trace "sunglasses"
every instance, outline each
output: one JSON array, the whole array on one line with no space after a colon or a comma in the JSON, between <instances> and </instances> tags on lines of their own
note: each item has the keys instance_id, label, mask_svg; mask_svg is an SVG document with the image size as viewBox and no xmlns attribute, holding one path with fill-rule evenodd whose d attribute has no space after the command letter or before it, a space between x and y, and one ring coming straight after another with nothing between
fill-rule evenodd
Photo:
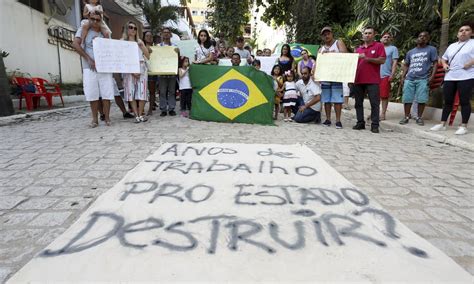
<instances>
[{"instance_id":1,"label":"sunglasses","mask_svg":"<svg viewBox=\"0 0 474 284\"><path fill-rule=\"evenodd\" d=\"M89 20L93 22L101 22L101 19L99 18L90 18Z\"/></svg>"},{"instance_id":2,"label":"sunglasses","mask_svg":"<svg viewBox=\"0 0 474 284\"><path fill-rule=\"evenodd\" d=\"M128 29L137 31L139 29L137 27L133 26L129 25L131 26L128 26Z\"/></svg>"}]
</instances>

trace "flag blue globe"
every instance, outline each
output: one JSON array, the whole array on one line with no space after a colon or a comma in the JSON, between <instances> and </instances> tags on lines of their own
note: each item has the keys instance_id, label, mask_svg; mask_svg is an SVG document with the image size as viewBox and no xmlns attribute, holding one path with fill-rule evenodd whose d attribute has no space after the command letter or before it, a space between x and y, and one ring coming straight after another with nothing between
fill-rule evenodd
<instances>
[{"instance_id":1,"label":"flag blue globe","mask_svg":"<svg viewBox=\"0 0 474 284\"><path fill-rule=\"evenodd\" d=\"M235 109L240 107L244 105L248 101L249 95L249 89L245 83L240 80L233 79L224 82L219 88L217 96L218 96L218 102L223 106L230 109Z\"/></svg>"}]
</instances>

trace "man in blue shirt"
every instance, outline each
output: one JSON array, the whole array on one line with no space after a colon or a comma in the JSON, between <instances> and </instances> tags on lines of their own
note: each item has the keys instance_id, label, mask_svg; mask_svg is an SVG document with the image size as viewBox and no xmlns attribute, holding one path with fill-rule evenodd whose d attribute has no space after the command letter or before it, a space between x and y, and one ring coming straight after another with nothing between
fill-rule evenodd
<instances>
[{"instance_id":1,"label":"man in blue shirt","mask_svg":"<svg viewBox=\"0 0 474 284\"><path fill-rule=\"evenodd\" d=\"M405 62L403 66L402 85L403 83L403 98L405 117L398 123L403 124L407 124L409 121L410 111L413 101L418 102L418 114L416 118L416 123L419 125L425 125L422 116L424 111L425 105L428 101L429 89L429 84L434 78L436 71L436 66L438 58L437 51L435 47L428 45L430 38L430 34L424 30L418 36L417 41L417 46L406 54ZM432 70L431 75L430 74L430 69Z\"/></svg>"},{"instance_id":2,"label":"man in blue shirt","mask_svg":"<svg viewBox=\"0 0 474 284\"><path fill-rule=\"evenodd\" d=\"M390 33L386 32L382 36L381 43L384 44L386 55L386 59L385 63L381 65L380 73L381 79L380 87L380 92L381 104L382 108L380 116L380 120L385 120L391 89L391 82L396 72L399 55L397 48L391 44L392 42L392 37Z\"/></svg>"}]
</instances>

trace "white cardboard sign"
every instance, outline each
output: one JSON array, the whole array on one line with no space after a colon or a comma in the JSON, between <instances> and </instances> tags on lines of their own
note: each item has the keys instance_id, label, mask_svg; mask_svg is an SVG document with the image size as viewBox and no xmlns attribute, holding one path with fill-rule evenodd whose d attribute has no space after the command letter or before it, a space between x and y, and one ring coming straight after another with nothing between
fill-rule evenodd
<instances>
[{"instance_id":1,"label":"white cardboard sign","mask_svg":"<svg viewBox=\"0 0 474 284\"><path fill-rule=\"evenodd\" d=\"M96 66L97 72L104 73L140 73L139 51L137 42L99 38L95 38L93 41L94 58Z\"/></svg>"},{"instance_id":2,"label":"white cardboard sign","mask_svg":"<svg viewBox=\"0 0 474 284\"><path fill-rule=\"evenodd\" d=\"M120 282L154 282L185 281L226 283L236 282L280 281L290 283L298 281L319 282L326 281L415 282L472 281L472 276L434 246L411 231L341 175L307 147L299 145L259 145L207 143L203 144L164 144L154 153L128 173L121 181L104 194L64 233L10 279L9 283L28 282Z\"/></svg>"}]
</instances>

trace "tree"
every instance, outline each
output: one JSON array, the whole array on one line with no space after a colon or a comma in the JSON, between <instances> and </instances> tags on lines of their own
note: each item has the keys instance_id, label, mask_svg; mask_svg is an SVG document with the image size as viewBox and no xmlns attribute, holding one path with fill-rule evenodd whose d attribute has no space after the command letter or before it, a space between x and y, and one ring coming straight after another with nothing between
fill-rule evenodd
<instances>
[{"instance_id":1,"label":"tree","mask_svg":"<svg viewBox=\"0 0 474 284\"><path fill-rule=\"evenodd\" d=\"M262 18L267 24L274 24L278 26L285 26L287 33L287 39L289 42L294 41L302 43L318 43L320 40L320 31L323 26L330 25L334 25L338 24L343 26L354 20L354 16L352 12L350 4L351 0L342 0L338 1L324 0L315 1L313 0L268 0L270 1L257 0L257 4L265 7L265 12Z\"/></svg>"},{"instance_id":2,"label":"tree","mask_svg":"<svg viewBox=\"0 0 474 284\"><path fill-rule=\"evenodd\" d=\"M7 57L9 55L7 52L0 50L0 116L7 116L12 115L15 113L10 95L10 87L6 72L6 70L3 58Z\"/></svg>"},{"instance_id":3,"label":"tree","mask_svg":"<svg viewBox=\"0 0 474 284\"><path fill-rule=\"evenodd\" d=\"M249 0L241 0L237 1L231 0L210 0L208 3L208 7L210 11L208 15L209 26L212 27L214 35L222 39L226 39L231 42L234 42L237 37L242 35L244 26L250 22L250 12L253 1Z\"/></svg>"},{"instance_id":4,"label":"tree","mask_svg":"<svg viewBox=\"0 0 474 284\"><path fill-rule=\"evenodd\" d=\"M172 5L166 6L162 6L160 0L132 0L132 4L140 7L143 11L143 13L147 21L150 25L150 28L153 34L158 34L166 23L170 21L177 24L179 18L179 14L181 11L181 7ZM173 33L180 34L180 31L173 27L168 27Z\"/></svg>"}]
</instances>

